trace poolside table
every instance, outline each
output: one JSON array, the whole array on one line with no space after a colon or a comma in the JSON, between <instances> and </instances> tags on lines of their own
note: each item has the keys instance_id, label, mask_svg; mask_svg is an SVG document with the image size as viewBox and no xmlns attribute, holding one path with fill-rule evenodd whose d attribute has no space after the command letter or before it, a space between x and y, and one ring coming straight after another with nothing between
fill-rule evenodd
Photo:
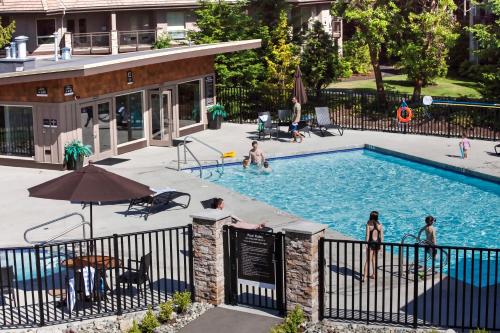
<instances>
[{"instance_id":1,"label":"poolside table","mask_svg":"<svg viewBox=\"0 0 500 333\"><path fill-rule=\"evenodd\" d=\"M62 263L64 265L68 268L81 268L86 266L90 266L98 269L107 270L111 269L116 268L116 261L114 257L101 255L89 255L85 256L80 256L64 260ZM121 262L122 261L118 260L118 266L121 267Z\"/></svg>"}]
</instances>

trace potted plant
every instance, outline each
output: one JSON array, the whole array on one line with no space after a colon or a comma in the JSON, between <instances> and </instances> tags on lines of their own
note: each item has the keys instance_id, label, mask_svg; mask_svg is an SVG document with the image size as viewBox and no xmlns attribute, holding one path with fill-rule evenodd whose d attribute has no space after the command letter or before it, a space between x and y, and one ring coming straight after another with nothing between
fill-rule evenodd
<instances>
[{"instance_id":1,"label":"potted plant","mask_svg":"<svg viewBox=\"0 0 500 333\"><path fill-rule=\"evenodd\" d=\"M208 108L208 128L211 129L220 129L221 127L222 119L227 117L227 113L222 105L218 104L216 104Z\"/></svg>"},{"instance_id":2,"label":"potted plant","mask_svg":"<svg viewBox=\"0 0 500 333\"><path fill-rule=\"evenodd\" d=\"M77 170L83 167L84 157L88 157L92 155L91 146L87 145L83 145L79 140L73 140L65 145L65 155L64 159L68 170Z\"/></svg>"}]
</instances>

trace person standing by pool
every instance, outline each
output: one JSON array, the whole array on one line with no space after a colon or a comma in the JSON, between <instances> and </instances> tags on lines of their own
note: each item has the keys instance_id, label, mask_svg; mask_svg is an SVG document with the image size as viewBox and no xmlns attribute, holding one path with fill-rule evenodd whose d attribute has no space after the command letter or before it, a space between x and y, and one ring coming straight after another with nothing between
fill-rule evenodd
<instances>
[{"instance_id":1,"label":"person standing by pool","mask_svg":"<svg viewBox=\"0 0 500 333\"><path fill-rule=\"evenodd\" d=\"M419 232L418 236L419 240L422 233L423 232L425 232L426 237L425 242L425 252L429 254L434 258L436 257L437 252L434 247L435 247L437 243L436 240L436 233L435 229L433 225L435 223L436 219L432 216L428 216L425 218L425 222L426 226L422 228Z\"/></svg>"},{"instance_id":2,"label":"person standing by pool","mask_svg":"<svg viewBox=\"0 0 500 333\"><path fill-rule=\"evenodd\" d=\"M462 134L462 138L460 142L459 141L459 146L461 151L462 159L466 159L468 156L468 151L470 150L471 146L471 144L465 132Z\"/></svg>"},{"instance_id":3,"label":"person standing by pool","mask_svg":"<svg viewBox=\"0 0 500 333\"><path fill-rule=\"evenodd\" d=\"M372 279L376 278L376 271L377 267L376 265L378 253L381 247L384 237L382 224L378 220L379 215L377 211L372 211L366 226L365 240L368 242L366 249L367 249L367 255L364 267L364 271L362 279L363 283L368 275L369 270L372 273L369 277Z\"/></svg>"},{"instance_id":4,"label":"person standing by pool","mask_svg":"<svg viewBox=\"0 0 500 333\"><path fill-rule=\"evenodd\" d=\"M298 129L299 123L301 119L301 105L298 101L295 95L292 99L293 105L293 120L290 126L290 130L292 134L293 139L291 142L293 143L298 142L302 142L302 135L299 133Z\"/></svg>"},{"instance_id":5,"label":"person standing by pool","mask_svg":"<svg viewBox=\"0 0 500 333\"><path fill-rule=\"evenodd\" d=\"M263 154L262 150L258 148L258 143L257 141L253 141L252 144L252 148L249 152L250 163L254 165L262 165L265 160L264 154Z\"/></svg>"},{"instance_id":6,"label":"person standing by pool","mask_svg":"<svg viewBox=\"0 0 500 333\"><path fill-rule=\"evenodd\" d=\"M234 226L241 229L245 229L256 230L261 229L265 227L265 224L261 224L257 225L249 223L243 221L235 215L231 215L232 222ZM221 198L214 198L212 202L212 208L215 209L223 210L224 208L224 200Z\"/></svg>"}]
</instances>

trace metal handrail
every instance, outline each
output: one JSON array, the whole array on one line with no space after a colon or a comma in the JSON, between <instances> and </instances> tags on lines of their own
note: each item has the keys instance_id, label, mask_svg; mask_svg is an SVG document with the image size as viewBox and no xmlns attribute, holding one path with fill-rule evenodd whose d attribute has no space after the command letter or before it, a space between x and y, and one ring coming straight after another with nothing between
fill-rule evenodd
<instances>
[{"instance_id":1,"label":"metal handrail","mask_svg":"<svg viewBox=\"0 0 500 333\"><path fill-rule=\"evenodd\" d=\"M83 215L79 213L75 212L58 218L27 229L23 234L24 240L28 243L32 244L45 245L79 227L82 226L83 230L83 239L86 239L85 226L87 224L90 228L90 223L86 221ZM31 241L27 239L27 234L32 231L48 225L68 218L73 216L78 216L82 219L78 224L69 228L65 230L61 233L53 237L46 241L40 242Z\"/></svg>"},{"instance_id":2,"label":"metal handrail","mask_svg":"<svg viewBox=\"0 0 500 333\"><path fill-rule=\"evenodd\" d=\"M187 164L187 151L192 156L197 163L199 168L200 168L200 178L202 178L203 172L203 167L202 165L189 148L187 148L188 139L191 139L197 142L202 144L212 150L219 154L221 158L221 164L219 164L219 160L217 159L216 161L217 165L217 169L221 168L223 174L224 168L224 155L221 151L216 148L197 138L190 136L186 136L183 140L182 144L184 147L184 164ZM178 171L180 171L181 170L180 165L180 153L179 149L180 143L177 147L178 163Z\"/></svg>"}]
</instances>

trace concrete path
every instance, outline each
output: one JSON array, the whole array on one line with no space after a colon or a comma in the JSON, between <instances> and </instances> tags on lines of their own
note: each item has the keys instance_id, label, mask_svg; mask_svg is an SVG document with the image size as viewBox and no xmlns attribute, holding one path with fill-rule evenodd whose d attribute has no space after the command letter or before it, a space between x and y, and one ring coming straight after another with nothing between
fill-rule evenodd
<instances>
[{"instance_id":1,"label":"concrete path","mask_svg":"<svg viewBox=\"0 0 500 333\"><path fill-rule=\"evenodd\" d=\"M271 327L283 322L281 318L260 315L252 313L232 310L227 308L218 307L209 310L201 316L180 330L179 333L224 333L228 332L249 333L268 333Z\"/></svg>"}]
</instances>

